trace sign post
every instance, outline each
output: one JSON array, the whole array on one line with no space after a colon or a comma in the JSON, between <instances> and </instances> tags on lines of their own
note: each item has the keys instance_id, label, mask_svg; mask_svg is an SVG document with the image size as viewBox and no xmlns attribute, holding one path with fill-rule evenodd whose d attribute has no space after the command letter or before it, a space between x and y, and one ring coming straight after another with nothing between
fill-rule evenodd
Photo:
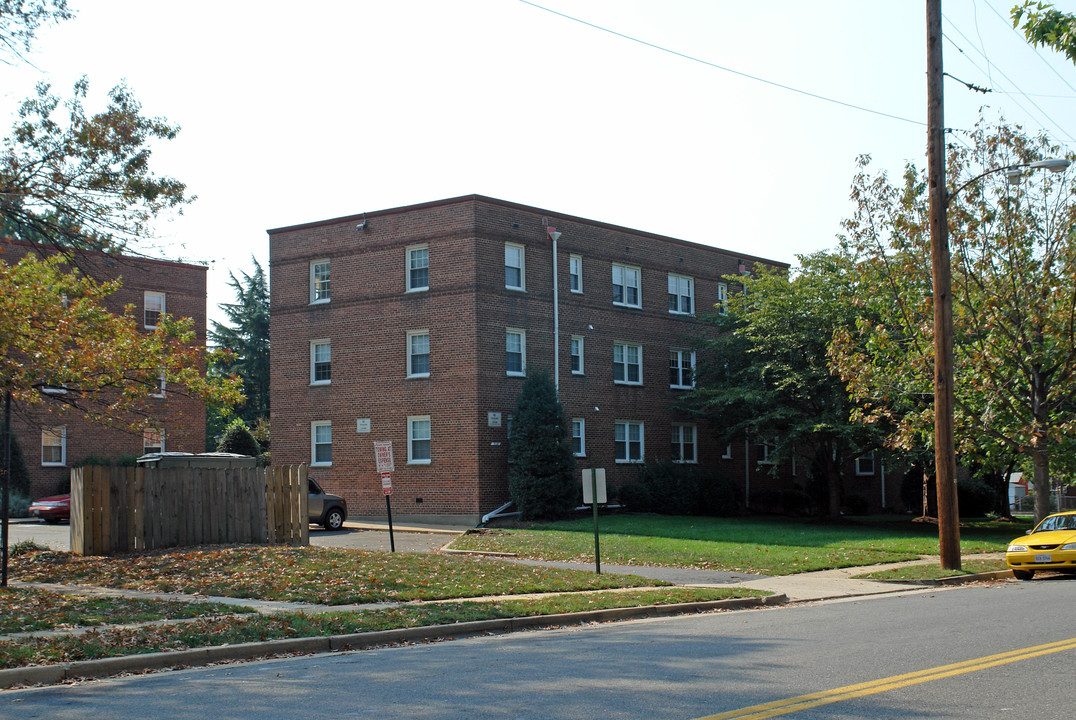
<instances>
[{"instance_id":1,"label":"sign post","mask_svg":"<svg viewBox=\"0 0 1076 720\"><path fill-rule=\"evenodd\" d=\"M394 463L391 441L375 441L374 446L377 469L380 474L382 487L385 498L390 541L390 551L395 552L394 536L392 520L390 498L392 491L391 474L394 470Z\"/></svg>"},{"instance_id":2,"label":"sign post","mask_svg":"<svg viewBox=\"0 0 1076 720\"><path fill-rule=\"evenodd\" d=\"M596 573L601 575L599 532L598 505L607 502L605 468L592 468L582 470L583 503L592 505L593 511L595 546L595 559Z\"/></svg>"}]
</instances>

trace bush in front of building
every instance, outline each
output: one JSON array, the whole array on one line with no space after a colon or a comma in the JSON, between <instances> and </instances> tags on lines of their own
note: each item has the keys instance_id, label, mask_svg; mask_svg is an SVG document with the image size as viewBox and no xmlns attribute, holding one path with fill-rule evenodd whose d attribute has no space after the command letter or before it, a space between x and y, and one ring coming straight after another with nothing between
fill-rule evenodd
<instances>
[{"instance_id":1,"label":"bush in front of building","mask_svg":"<svg viewBox=\"0 0 1076 720\"><path fill-rule=\"evenodd\" d=\"M548 373L535 371L524 381L513 419L508 451L508 482L510 494L523 520L540 519L553 519L565 516L581 502L581 491L574 475L575 462L567 422L557 397L555 387Z\"/></svg>"},{"instance_id":2,"label":"bush in front of building","mask_svg":"<svg viewBox=\"0 0 1076 720\"><path fill-rule=\"evenodd\" d=\"M257 457L262 452L257 442L243 420L237 418L226 429L217 447L217 451Z\"/></svg>"},{"instance_id":3,"label":"bush in front of building","mask_svg":"<svg viewBox=\"0 0 1076 720\"><path fill-rule=\"evenodd\" d=\"M16 435L12 432L10 436L11 444L11 473L9 485L12 490L28 496L30 487L30 479L28 470ZM6 466L6 458L5 449L0 442L0 473Z\"/></svg>"},{"instance_id":4,"label":"bush in front of building","mask_svg":"<svg viewBox=\"0 0 1076 720\"><path fill-rule=\"evenodd\" d=\"M9 495L9 509L8 518L24 518L29 516L29 508L31 501L25 493L11 488Z\"/></svg>"},{"instance_id":5,"label":"bush in front of building","mask_svg":"<svg viewBox=\"0 0 1076 720\"><path fill-rule=\"evenodd\" d=\"M620 502L632 511L674 515L731 516L739 514L743 497L738 486L730 479L720 474L706 471L698 466L675 463L667 460L646 463L640 467L640 479L636 482L620 487L619 494Z\"/></svg>"}]
</instances>

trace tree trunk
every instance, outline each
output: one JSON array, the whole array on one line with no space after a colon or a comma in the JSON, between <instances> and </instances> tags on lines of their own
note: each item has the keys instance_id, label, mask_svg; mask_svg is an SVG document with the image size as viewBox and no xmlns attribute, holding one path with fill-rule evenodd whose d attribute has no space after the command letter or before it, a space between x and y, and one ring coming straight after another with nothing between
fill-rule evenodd
<instances>
[{"instance_id":1,"label":"tree trunk","mask_svg":"<svg viewBox=\"0 0 1076 720\"><path fill-rule=\"evenodd\" d=\"M1032 442L1033 478L1033 485L1035 493L1035 518L1037 524L1050 513L1050 494L1051 488L1049 468L1049 453L1048 442L1044 434L1036 434Z\"/></svg>"}]
</instances>

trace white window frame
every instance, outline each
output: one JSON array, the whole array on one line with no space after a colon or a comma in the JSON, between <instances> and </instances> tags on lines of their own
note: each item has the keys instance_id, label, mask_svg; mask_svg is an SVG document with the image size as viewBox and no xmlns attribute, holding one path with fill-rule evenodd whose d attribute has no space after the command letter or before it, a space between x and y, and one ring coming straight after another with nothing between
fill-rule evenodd
<instances>
[{"instance_id":1,"label":"white window frame","mask_svg":"<svg viewBox=\"0 0 1076 720\"><path fill-rule=\"evenodd\" d=\"M430 377L430 352L429 329L409 331L406 334L406 364L407 378L426 378ZM426 338L426 360L427 370L420 372L416 372L413 363L416 353L414 353L413 341L421 336Z\"/></svg>"},{"instance_id":2,"label":"white window frame","mask_svg":"<svg viewBox=\"0 0 1076 720\"><path fill-rule=\"evenodd\" d=\"M166 450L165 437L165 430L162 428L147 428L143 430L143 454L156 453L164 453Z\"/></svg>"},{"instance_id":3,"label":"white window frame","mask_svg":"<svg viewBox=\"0 0 1076 720\"><path fill-rule=\"evenodd\" d=\"M330 339L320 339L310 341L310 371L309 378L311 386L319 386L331 384L331 343ZM319 364L324 364L328 367L329 375L328 379L317 379L317 371ZM318 349L323 347L326 348L329 356L323 360L318 358Z\"/></svg>"},{"instance_id":4,"label":"white window frame","mask_svg":"<svg viewBox=\"0 0 1076 720\"><path fill-rule=\"evenodd\" d=\"M642 308L641 287L641 267L612 263L612 280L614 292L613 299L613 304L617 306L635 308ZM633 289L636 295L634 304L628 300L628 289ZM616 301L616 290L620 287L621 301ZM629 279L634 279L634 284L629 283Z\"/></svg>"},{"instance_id":5,"label":"white window frame","mask_svg":"<svg viewBox=\"0 0 1076 720\"><path fill-rule=\"evenodd\" d=\"M670 388L679 389L693 389L695 386L696 362L696 354L694 350L679 348L670 348ZM683 361L685 357L689 360L690 384L683 384ZM676 366L677 382L674 382L671 374L674 366L674 355L676 358Z\"/></svg>"},{"instance_id":6,"label":"white window frame","mask_svg":"<svg viewBox=\"0 0 1076 720\"><path fill-rule=\"evenodd\" d=\"M581 418L573 418L571 421L571 428L573 455L576 457L586 457L585 427L585 420ZM578 439L578 450L576 450L576 442Z\"/></svg>"},{"instance_id":7,"label":"white window frame","mask_svg":"<svg viewBox=\"0 0 1076 720\"><path fill-rule=\"evenodd\" d=\"M776 438L772 437L763 437L758 440L757 445L759 449L759 457L756 464L763 465L774 465L775 461L771 457L776 446Z\"/></svg>"},{"instance_id":8,"label":"white window frame","mask_svg":"<svg viewBox=\"0 0 1076 720\"><path fill-rule=\"evenodd\" d=\"M311 454L310 457L311 460L310 467L332 467L332 421L312 421L310 425ZM329 460L318 460L318 448L327 446L328 450ZM319 442L319 430L325 430L326 428L328 432L327 442L323 436Z\"/></svg>"},{"instance_id":9,"label":"white window frame","mask_svg":"<svg viewBox=\"0 0 1076 720\"><path fill-rule=\"evenodd\" d=\"M644 423L640 421L616 420L614 427L614 448L615 464L637 464L645 461L645 430ZM639 450L637 458L632 458L631 447L633 442L630 438L632 428L638 429L638 438L637 442ZM625 456L622 458L616 445L620 442L624 442ZM617 440L617 433L623 428L624 440Z\"/></svg>"},{"instance_id":10,"label":"white window frame","mask_svg":"<svg viewBox=\"0 0 1076 720\"><path fill-rule=\"evenodd\" d=\"M41 465L47 467L59 467L66 466L67 462L66 451L66 426L42 427L41 444ZM59 447L59 460L46 460L46 449L54 449Z\"/></svg>"},{"instance_id":11,"label":"white window frame","mask_svg":"<svg viewBox=\"0 0 1076 720\"><path fill-rule=\"evenodd\" d=\"M323 258L317 260L311 261L309 266L310 294L310 304L322 304L330 302L331 296L331 260ZM323 266L327 269L323 280L319 279L318 274L318 268Z\"/></svg>"},{"instance_id":12,"label":"white window frame","mask_svg":"<svg viewBox=\"0 0 1076 720\"><path fill-rule=\"evenodd\" d=\"M512 377L525 377L527 364L526 359L526 331L521 329L513 328L506 328L505 337L505 341L506 375ZM512 370L508 369L508 337L512 335L518 335L520 344L519 354L521 370Z\"/></svg>"},{"instance_id":13,"label":"white window frame","mask_svg":"<svg viewBox=\"0 0 1076 720\"><path fill-rule=\"evenodd\" d=\"M613 344L614 383L624 385L643 385L643 374L642 345L617 341ZM637 351L637 362L631 363L628 358L630 348ZM637 380L631 380L629 371L632 366L637 367ZM622 366L622 379L617 379L617 368ZM617 359L618 351L621 357Z\"/></svg>"},{"instance_id":14,"label":"white window frame","mask_svg":"<svg viewBox=\"0 0 1076 720\"><path fill-rule=\"evenodd\" d=\"M428 244L423 244L406 247L406 292L421 292L429 290L429 248ZM422 285L415 284L413 280L413 271L426 269L426 282ZM415 266L415 254L420 251L425 251L425 265L418 267Z\"/></svg>"},{"instance_id":15,"label":"white window frame","mask_svg":"<svg viewBox=\"0 0 1076 720\"><path fill-rule=\"evenodd\" d=\"M166 295L164 292L148 291L144 291L144 308L143 319L145 329L155 329L159 326L156 324L160 317L166 313ZM152 325L149 320L149 314L152 312L157 314ZM159 303L159 310L155 307L151 310L151 300L155 306Z\"/></svg>"},{"instance_id":16,"label":"white window frame","mask_svg":"<svg viewBox=\"0 0 1076 720\"><path fill-rule=\"evenodd\" d=\"M672 446L678 448L679 452L674 455L672 462L686 464L697 464L698 460L698 438L697 425L688 423L673 423L671 427L673 432L670 434L672 442ZM684 447L689 444L693 451L690 458L684 456ZM685 431L690 431L690 444L685 441ZM675 433L675 438L671 436Z\"/></svg>"},{"instance_id":17,"label":"white window frame","mask_svg":"<svg viewBox=\"0 0 1076 720\"><path fill-rule=\"evenodd\" d=\"M506 289L518 291L525 291L526 286L525 277L525 246L515 243L511 243L505 242L505 285ZM518 286L509 284L507 274L508 268L518 269L519 275L519 282ZM509 264L509 250L518 251L518 266Z\"/></svg>"},{"instance_id":18,"label":"white window frame","mask_svg":"<svg viewBox=\"0 0 1076 720\"><path fill-rule=\"evenodd\" d=\"M733 457L732 443L731 442L726 445L721 459L732 459Z\"/></svg>"},{"instance_id":19,"label":"white window frame","mask_svg":"<svg viewBox=\"0 0 1076 720\"><path fill-rule=\"evenodd\" d=\"M582 256L577 254L571 254L569 257L569 288L571 293L583 294L582 273Z\"/></svg>"},{"instance_id":20,"label":"white window frame","mask_svg":"<svg viewBox=\"0 0 1076 720\"><path fill-rule=\"evenodd\" d=\"M408 456L408 465L425 464L431 464L432 460L432 423L429 415L423 416L410 416L407 418ZM427 442L427 457L424 458L415 456L415 442ZM425 437L418 436L415 432L416 428L416 423L425 423L426 433Z\"/></svg>"},{"instance_id":21,"label":"white window frame","mask_svg":"<svg viewBox=\"0 0 1076 720\"><path fill-rule=\"evenodd\" d=\"M875 475L875 467L876 463L874 450L856 458L855 463L855 475L861 477ZM869 462L869 470L864 467Z\"/></svg>"},{"instance_id":22,"label":"white window frame","mask_svg":"<svg viewBox=\"0 0 1076 720\"><path fill-rule=\"evenodd\" d=\"M718 299L716 304L717 312L720 314L727 314L728 310L728 284L724 282L719 282L717 286L717 293Z\"/></svg>"},{"instance_id":23,"label":"white window frame","mask_svg":"<svg viewBox=\"0 0 1076 720\"><path fill-rule=\"evenodd\" d=\"M584 356L584 337L579 335L574 335L570 337L570 366L575 359L578 358L578 369L571 367L571 374L576 375L585 375ZM578 349L577 353L574 351Z\"/></svg>"},{"instance_id":24,"label":"white window frame","mask_svg":"<svg viewBox=\"0 0 1076 720\"><path fill-rule=\"evenodd\" d=\"M694 315L695 311L695 288L694 279L690 276L668 273L668 290L670 298L670 305L675 304L676 308L670 307L669 311L671 314ZM687 310L682 308L685 298L689 306Z\"/></svg>"}]
</instances>

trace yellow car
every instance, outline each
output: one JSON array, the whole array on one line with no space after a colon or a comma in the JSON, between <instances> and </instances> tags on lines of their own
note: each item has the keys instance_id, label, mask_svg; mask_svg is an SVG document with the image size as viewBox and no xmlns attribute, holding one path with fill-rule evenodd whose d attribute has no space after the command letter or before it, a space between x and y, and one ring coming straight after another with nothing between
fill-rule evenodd
<instances>
[{"instance_id":1,"label":"yellow car","mask_svg":"<svg viewBox=\"0 0 1076 720\"><path fill-rule=\"evenodd\" d=\"M1006 561L1016 579L1027 580L1032 578L1036 570L1049 570L1065 572L1076 572L1076 510L1048 515L1033 529L1024 536L1011 541L1006 551Z\"/></svg>"}]
</instances>

